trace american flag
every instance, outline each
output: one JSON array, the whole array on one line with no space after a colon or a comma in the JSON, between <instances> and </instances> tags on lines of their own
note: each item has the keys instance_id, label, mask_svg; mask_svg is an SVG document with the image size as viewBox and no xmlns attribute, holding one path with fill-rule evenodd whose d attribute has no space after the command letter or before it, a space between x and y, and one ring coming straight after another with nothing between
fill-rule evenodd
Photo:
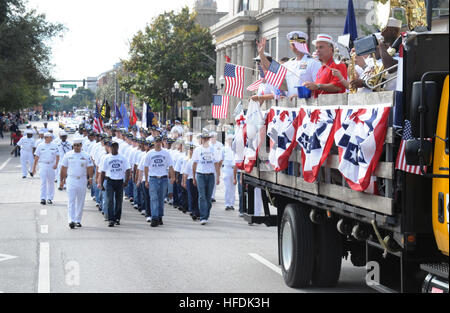
<instances>
[{"instance_id":1,"label":"american flag","mask_svg":"<svg viewBox=\"0 0 450 313\"><path fill-rule=\"evenodd\" d=\"M271 85L276 87L279 89L281 86L285 78L287 73L287 69L276 61L272 61L266 75L266 82Z\"/></svg>"},{"instance_id":2,"label":"american flag","mask_svg":"<svg viewBox=\"0 0 450 313\"><path fill-rule=\"evenodd\" d=\"M224 93L238 98L243 98L244 80L244 67L232 64L227 63L224 70L224 74L226 85Z\"/></svg>"},{"instance_id":3,"label":"american flag","mask_svg":"<svg viewBox=\"0 0 450 313\"><path fill-rule=\"evenodd\" d=\"M263 80L264 79L261 79L257 81L252 84L248 87L247 88L248 91L254 91L258 90L258 89L260 85Z\"/></svg>"},{"instance_id":4,"label":"american flag","mask_svg":"<svg viewBox=\"0 0 450 313\"><path fill-rule=\"evenodd\" d=\"M94 124L93 128L94 132L98 133L102 133L103 131L103 124L98 107L98 104L96 104L96 109L95 113Z\"/></svg>"},{"instance_id":5,"label":"american flag","mask_svg":"<svg viewBox=\"0 0 450 313\"><path fill-rule=\"evenodd\" d=\"M212 117L215 119L226 119L227 117L229 101L229 96L215 95L213 95L212 112Z\"/></svg>"},{"instance_id":6,"label":"american flag","mask_svg":"<svg viewBox=\"0 0 450 313\"><path fill-rule=\"evenodd\" d=\"M420 166L412 165L407 165L406 162L405 151L407 139L408 140L414 139L412 135L411 127L411 123L409 120L405 120L403 128L403 135L401 143L396 162L395 168L402 171L418 175L422 175L421 171L420 170ZM426 172L428 167L424 166L424 167L424 171ZM430 141L432 140L430 139L425 139Z\"/></svg>"}]
</instances>

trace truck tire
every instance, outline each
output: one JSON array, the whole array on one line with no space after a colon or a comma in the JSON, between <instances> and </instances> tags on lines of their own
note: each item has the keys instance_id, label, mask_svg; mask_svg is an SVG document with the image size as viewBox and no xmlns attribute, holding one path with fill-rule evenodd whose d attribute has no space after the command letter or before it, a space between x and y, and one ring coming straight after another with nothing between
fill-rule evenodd
<instances>
[{"instance_id":1,"label":"truck tire","mask_svg":"<svg viewBox=\"0 0 450 313\"><path fill-rule=\"evenodd\" d=\"M316 226L315 230L316 238L316 254L312 282L315 287L334 287L338 282L341 270L343 251L343 244L342 235L337 231L335 223L327 220L322 224Z\"/></svg>"},{"instance_id":2,"label":"truck tire","mask_svg":"<svg viewBox=\"0 0 450 313\"><path fill-rule=\"evenodd\" d=\"M280 227L280 233L279 244L281 265L283 277L287 285L292 288L299 288L309 286L312 278L314 262L314 230L313 225L309 217L309 211L296 204L288 204L285 208Z\"/></svg>"}]
</instances>

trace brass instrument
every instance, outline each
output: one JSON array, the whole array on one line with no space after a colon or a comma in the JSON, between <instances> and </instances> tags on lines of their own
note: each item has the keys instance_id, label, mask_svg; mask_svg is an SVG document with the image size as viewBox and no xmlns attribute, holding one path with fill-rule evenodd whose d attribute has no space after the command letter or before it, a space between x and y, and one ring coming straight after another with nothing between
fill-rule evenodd
<instances>
[{"instance_id":1,"label":"brass instrument","mask_svg":"<svg viewBox=\"0 0 450 313\"><path fill-rule=\"evenodd\" d=\"M408 25L409 30L416 30L425 29L427 26L427 17L425 0L377 0L374 7L375 11L376 25L382 30L386 27L388 18L390 17L393 8L400 8L404 10L406 14L406 18Z\"/></svg>"},{"instance_id":2,"label":"brass instrument","mask_svg":"<svg viewBox=\"0 0 450 313\"><path fill-rule=\"evenodd\" d=\"M349 81L351 81L356 78L356 63L355 61L356 57L356 53L354 52L351 53L350 63L348 67L348 73ZM349 90L351 94L355 94L357 92L357 88L354 88L350 87L350 90Z\"/></svg>"}]
</instances>

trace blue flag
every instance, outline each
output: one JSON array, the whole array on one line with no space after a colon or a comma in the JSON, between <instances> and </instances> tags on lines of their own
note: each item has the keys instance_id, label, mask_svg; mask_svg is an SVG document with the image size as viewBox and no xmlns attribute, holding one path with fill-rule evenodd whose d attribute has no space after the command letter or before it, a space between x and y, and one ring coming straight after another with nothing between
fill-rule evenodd
<instances>
[{"instance_id":1,"label":"blue flag","mask_svg":"<svg viewBox=\"0 0 450 313\"><path fill-rule=\"evenodd\" d=\"M358 38L358 37L356 20L354 8L352 0L349 0L348 5L348 10L345 24L344 33L342 34L350 34L350 38L352 42Z\"/></svg>"},{"instance_id":2,"label":"blue flag","mask_svg":"<svg viewBox=\"0 0 450 313\"><path fill-rule=\"evenodd\" d=\"M114 103L115 112L114 123L119 127L123 127L123 122L122 115L117 105L117 103Z\"/></svg>"},{"instance_id":3,"label":"blue flag","mask_svg":"<svg viewBox=\"0 0 450 313\"><path fill-rule=\"evenodd\" d=\"M148 128L152 126L157 126L154 120L155 118L155 116L150 105L148 103L147 106L147 123L146 127Z\"/></svg>"},{"instance_id":4,"label":"blue flag","mask_svg":"<svg viewBox=\"0 0 450 313\"><path fill-rule=\"evenodd\" d=\"M129 125L129 118L126 107L124 103L122 103L121 106L120 111L122 119L122 127L127 129L128 131Z\"/></svg>"}]
</instances>

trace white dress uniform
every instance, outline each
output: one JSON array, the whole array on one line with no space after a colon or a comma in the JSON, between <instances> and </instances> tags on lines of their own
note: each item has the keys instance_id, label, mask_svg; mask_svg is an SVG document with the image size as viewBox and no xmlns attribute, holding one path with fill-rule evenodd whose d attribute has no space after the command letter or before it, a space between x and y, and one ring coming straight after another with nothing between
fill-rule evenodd
<instances>
[{"instance_id":1,"label":"white dress uniform","mask_svg":"<svg viewBox=\"0 0 450 313\"><path fill-rule=\"evenodd\" d=\"M235 166L235 157L234 153L231 148L227 146L223 150L223 175L225 191L225 207L234 207L235 199L235 193L236 187L233 183L234 177L234 171L233 167Z\"/></svg>"},{"instance_id":2,"label":"white dress uniform","mask_svg":"<svg viewBox=\"0 0 450 313\"><path fill-rule=\"evenodd\" d=\"M288 90L288 97L295 95L299 95L296 86L301 86L305 81L315 82L317 74L322 65L321 63L313 58L309 55L305 54L301 60L297 60L297 58L292 59L283 64L288 70L286 75L286 79Z\"/></svg>"},{"instance_id":3,"label":"white dress uniform","mask_svg":"<svg viewBox=\"0 0 450 313\"><path fill-rule=\"evenodd\" d=\"M62 166L67 168L67 177L66 182L68 198L68 223L81 223L86 194L87 178L87 172L88 168L93 167L93 163L89 155L85 152L75 153L75 151L69 151L64 157L62 161Z\"/></svg>"},{"instance_id":4,"label":"white dress uniform","mask_svg":"<svg viewBox=\"0 0 450 313\"><path fill-rule=\"evenodd\" d=\"M34 138L22 137L17 144L20 148L21 150L20 157L22 172L22 177L26 177L30 171L31 174L34 160L33 151L33 147L34 149L35 142Z\"/></svg>"},{"instance_id":5,"label":"white dress uniform","mask_svg":"<svg viewBox=\"0 0 450 313\"><path fill-rule=\"evenodd\" d=\"M40 187L41 200L53 200L54 196L54 190L55 186L54 184L55 176L55 172L54 167L56 163L56 157L59 156L58 147L52 143L46 144L46 142L42 143L36 148L35 155L39 157L39 173L41 181L41 189Z\"/></svg>"},{"instance_id":6,"label":"white dress uniform","mask_svg":"<svg viewBox=\"0 0 450 313\"><path fill-rule=\"evenodd\" d=\"M63 160L64 156L69 152L72 150L72 144L67 141L64 141L60 140L58 144L57 144L59 156L60 156L60 160ZM57 184L59 187L60 183L60 172L62 164L62 162L59 162L56 174Z\"/></svg>"}]
</instances>

